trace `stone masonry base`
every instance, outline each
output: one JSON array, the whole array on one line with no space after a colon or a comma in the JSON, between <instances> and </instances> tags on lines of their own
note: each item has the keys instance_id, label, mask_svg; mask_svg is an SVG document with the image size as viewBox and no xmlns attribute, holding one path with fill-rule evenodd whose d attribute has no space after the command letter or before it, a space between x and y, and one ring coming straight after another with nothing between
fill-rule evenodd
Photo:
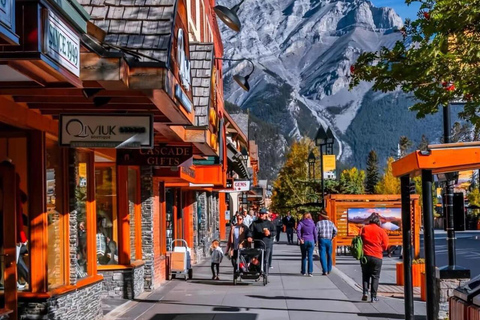
<instances>
[{"instance_id":1,"label":"stone masonry base","mask_svg":"<svg viewBox=\"0 0 480 320\"><path fill-rule=\"evenodd\" d=\"M440 320L449 319L449 298L453 296L453 292L457 287L463 285L471 279L438 279L438 277L436 282L437 286L436 290L438 302L438 315L437 319Z\"/></svg>"},{"instance_id":2,"label":"stone masonry base","mask_svg":"<svg viewBox=\"0 0 480 320\"><path fill-rule=\"evenodd\" d=\"M144 290L144 265L136 267L130 269L112 270L107 271L99 270L99 274L103 275L104 279L102 283L101 298L114 298L133 299L139 296Z\"/></svg>"},{"instance_id":3,"label":"stone masonry base","mask_svg":"<svg viewBox=\"0 0 480 320\"><path fill-rule=\"evenodd\" d=\"M102 284L101 282L65 294L45 299L31 299L19 301L19 319L52 320L68 320L72 319L81 320L93 320L102 319L103 315L100 300L100 295Z\"/></svg>"}]
</instances>

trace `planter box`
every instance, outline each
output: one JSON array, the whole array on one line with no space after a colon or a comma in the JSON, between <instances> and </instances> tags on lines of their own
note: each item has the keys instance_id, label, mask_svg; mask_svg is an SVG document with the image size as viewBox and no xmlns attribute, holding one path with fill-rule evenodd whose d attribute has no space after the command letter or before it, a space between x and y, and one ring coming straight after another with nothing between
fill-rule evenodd
<instances>
[{"instance_id":1,"label":"planter box","mask_svg":"<svg viewBox=\"0 0 480 320\"><path fill-rule=\"evenodd\" d=\"M425 272L425 264L413 264L412 267L412 274L413 286L416 287L421 287L421 273L424 272Z\"/></svg>"},{"instance_id":2,"label":"planter box","mask_svg":"<svg viewBox=\"0 0 480 320\"><path fill-rule=\"evenodd\" d=\"M396 284L400 286L403 286L404 284L404 275L403 262L398 262L396 265Z\"/></svg>"},{"instance_id":3,"label":"planter box","mask_svg":"<svg viewBox=\"0 0 480 320\"><path fill-rule=\"evenodd\" d=\"M425 264L412 264L412 278L413 286L416 287L421 287L421 273L426 271L425 270ZM403 262L398 262L396 265L396 284L399 285L404 285L404 277Z\"/></svg>"},{"instance_id":4,"label":"planter box","mask_svg":"<svg viewBox=\"0 0 480 320\"><path fill-rule=\"evenodd\" d=\"M420 297L421 301L426 301L427 294L426 293L426 276L425 272L422 272L421 275L421 280L420 293Z\"/></svg>"}]
</instances>

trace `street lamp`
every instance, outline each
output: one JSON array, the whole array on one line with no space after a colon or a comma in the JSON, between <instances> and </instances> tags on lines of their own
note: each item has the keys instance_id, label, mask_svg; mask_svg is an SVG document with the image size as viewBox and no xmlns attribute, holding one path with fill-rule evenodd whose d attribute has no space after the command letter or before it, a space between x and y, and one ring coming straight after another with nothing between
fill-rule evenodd
<instances>
[{"instance_id":1,"label":"street lamp","mask_svg":"<svg viewBox=\"0 0 480 320\"><path fill-rule=\"evenodd\" d=\"M251 64L252 68L251 72L247 75L246 76L242 76L238 74L234 75L233 78L240 87L244 90L248 92L250 90L250 86L248 82L249 77L252 75L255 69L254 64L251 59L246 58L236 59L219 58L215 58L216 60L231 61L247 61Z\"/></svg>"},{"instance_id":2,"label":"street lamp","mask_svg":"<svg viewBox=\"0 0 480 320\"><path fill-rule=\"evenodd\" d=\"M228 27L234 31L239 32L241 29L241 23L237 15L238 10L241 5L245 0L242 0L242 1L230 9L224 6L222 6L218 5L214 7L214 10L219 19L223 21Z\"/></svg>"},{"instance_id":3,"label":"street lamp","mask_svg":"<svg viewBox=\"0 0 480 320\"><path fill-rule=\"evenodd\" d=\"M328 127L326 134L326 140L327 148L326 153L329 154L333 154L333 148L335 139L332 130L329 128Z\"/></svg>"},{"instance_id":4,"label":"street lamp","mask_svg":"<svg viewBox=\"0 0 480 320\"><path fill-rule=\"evenodd\" d=\"M315 143L317 147L318 145L320 152L320 162L321 168L320 166L321 182L322 202L323 209L325 207L324 194L324 181L323 168L324 170L323 162L324 164L323 157L323 146L327 145L327 134L324 129L322 125L320 125L315 138Z\"/></svg>"},{"instance_id":5,"label":"street lamp","mask_svg":"<svg viewBox=\"0 0 480 320\"><path fill-rule=\"evenodd\" d=\"M315 164L316 158L314 153L312 149L308 157L308 175L309 179L315 179Z\"/></svg>"}]
</instances>

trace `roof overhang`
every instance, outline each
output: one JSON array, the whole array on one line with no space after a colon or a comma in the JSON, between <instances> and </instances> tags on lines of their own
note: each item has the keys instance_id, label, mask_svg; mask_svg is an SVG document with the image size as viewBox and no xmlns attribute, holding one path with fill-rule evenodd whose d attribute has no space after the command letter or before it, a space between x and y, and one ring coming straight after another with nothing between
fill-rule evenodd
<instances>
[{"instance_id":1,"label":"roof overhang","mask_svg":"<svg viewBox=\"0 0 480 320\"><path fill-rule=\"evenodd\" d=\"M422 170L431 170L433 174L479 169L480 167L480 142L475 142L471 143L448 144L438 145L429 146L429 151L415 151L392 163L393 175L399 177L407 175L412 176L416 176L420 175Z\"/></svg>"}]
</instances>

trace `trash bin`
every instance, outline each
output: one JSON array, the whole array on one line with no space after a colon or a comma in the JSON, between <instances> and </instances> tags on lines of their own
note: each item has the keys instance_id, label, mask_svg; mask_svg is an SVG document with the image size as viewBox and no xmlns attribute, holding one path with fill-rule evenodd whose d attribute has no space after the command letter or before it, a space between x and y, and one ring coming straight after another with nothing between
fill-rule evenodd
<instances>
[{"instance_id":1,"label":"trash bin","mask_svg":"<svg viewBox=\"0 0 480 320\"><path fill-rule=\"evenodd\" d=\"M477 276L465 284L456 288L454 291L454 296L466 302L471 303L474 297L480 294L480 276Z\"/></svg>"}]
</instances>

